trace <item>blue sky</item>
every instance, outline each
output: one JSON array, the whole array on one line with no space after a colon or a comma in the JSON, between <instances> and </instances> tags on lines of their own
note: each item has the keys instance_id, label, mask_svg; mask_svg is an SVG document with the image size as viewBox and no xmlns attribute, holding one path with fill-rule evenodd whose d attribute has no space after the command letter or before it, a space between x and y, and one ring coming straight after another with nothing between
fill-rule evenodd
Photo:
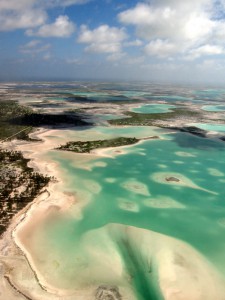
<instances>
[{"instance_id":1,"label":"blue sky","mask_svg":"<svg viewBox=\"0 0 225 300\"><path fill-rule=\"evenodd\" d=\"M216 83L223 84L225 77L225 0L216 1L208 0L147 0L140 1L128 0L124 1L116 0L0 0L0 80L49 80L75 80L79 79L106 80L142 80L158 82Z\"/></svg>"}]
</instances>

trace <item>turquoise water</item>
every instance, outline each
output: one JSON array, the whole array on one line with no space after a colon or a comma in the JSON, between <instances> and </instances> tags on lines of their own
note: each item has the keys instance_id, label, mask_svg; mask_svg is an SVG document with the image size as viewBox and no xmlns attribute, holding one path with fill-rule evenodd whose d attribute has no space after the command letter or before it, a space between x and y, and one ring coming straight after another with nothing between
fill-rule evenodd
<instances>
[{"instance_id":1,"label":"turquoise water","mask_svg":"<svg viewBox=\"0 0 225 300\"><path fill-rule=\"evenodd\" d=\"M202 109L206 111L213 112L218 112L225 111L225 105L205 105L207 106L203 106Z\"/></svg>"},{"instance_id":2,"label":"turquoise water","mask_svg":"<svg viewBox=\"0 0 225 300\"><path fill-rule=\"evenodd\" d=\"M181 96L177 95L156 95L158 96L150 95L144 95L144 97L148 102L148 100L153 101L157 100L162 101L166 101L164 102L171 103L188 102L192 103L201 104L199 103L206 104L208 99L209 98L206 98L202 97L202 99L197 96L197 98L195 94L191 95L190 96L190 97Z\"/></svg>"},{"instance_id":3,"label":"turquoise water","mask_svg":"<svg viewBox=\"0 0 225 300\"><path fill-rule=\"evenodd\" d=\"M191 101L195 100L191 97L188 97L176 95L156 95L158 96L151 95L153 96L149 96L152 100L152 98L159 100L162 100L170 102L181 101ZM147 95L146 94L146 98L148 97Z\"/></svg>"},{"instance_id":4,"label":"turquoise water","mask_svg":"<svg viewBox=\"0 0 225 300\"><path fill-rule=\"evenodd\" d=\"M145 95L145 92L135 91L121 91L121 94L127 97L141 97ZM149 94L151 94L150 92Z\"/></svg>"},{"instance_id":5,"label":"turquoise water","mask_svg":"<svg viewBox=\"0 0 225 300\"><path fill-rule=\"evenodd\" d=\"M121 126L115 127L106 127L102 126L96 128L96 131L109 137L109 136L114 137L122 136L127 137L134 137L141 138L150 136L155 135L160 135L166 131L166 130L161 129L156 127L142 126L129 126L119 127Z\"/></svg>"},{"instance_id":6,"label":"turquoise water","mask_svg":"<svg viewBox=\"0 0 225 300\"><path fill-rule=\"evenodd\" d=\"M74 95L87 97L94 98L100 97L104 97L113 96L111 97L117 96L134 97L139 97L145 95L145 92L139 91L127 91L129 90L121 91L115 91L111 90L107 91L95 91L97 92L92 91L88 91L66 90L67 93L70 93ZM151 94L150 92L149 94Z\"/></svg>"},{"instance_id":7,"label":"turquoise water","mask_svg":"<svg viewBox=\"0 0 225 300\"><path fill-rule=\"evenodd\" d=\"M214 124L198 123L193 123L188 125L193 126L195 126L201 129L208 131L223 132L225 132L225 124Z\"/></svg>"},{"instance_id":8,"label":"turquoise water","mask_svg":"<svg viewBox=\"0 0 225 300\"><path fill-rule=\"evenodd\" d=\"M195 95L198 97L202 98L200 99L211 100L224 100L225 92L225 90L223 89L208 89L204 90L199 90L195 91Z\"/></svg>"},{"instance_id":9,"label":"turquoise water","mask_svg":"<svg viewBox=\"0 0 225 300\"><path fill-rule=\"evenodd\" d=\"M193 100L193 98L187 97L176 95L164 95L162 96L154 96L154 98L161 97L166 99L164 100L182 100L180 101L185 100Z\"/></svg>"},{"instance_id":10,"label":"turquoise water","mask_svg":"<svg viewBox=\"0 0 225 300\"><path fill-rule=\"evenodd\" d=\"M59 152L54 152L51 157L57 161L69 180L67 189L77 191L88 191L91 195L91 202L83 210L83 216L81 220L71 219L68 223L63 222L57 225L57 231L48 229L52 234L48 235L49 240L60 240L63 235L66 247L74 243L74 235L82 236L86 232L94 228L98 228L110 223L117 223L131 225L152 230L161 233L186 241L197 249L219 268L225 275L225 263L224 259L225 243L225 209L224 205L225 191L224 187L225 179L225 149L223 143L208 140L181 133L171 135L171 140L152 140L133 147L131 152L114 158L102 158L95 161L96 165L92 164L92 171L86 169L76 168L75 163ZM169 176L176 176L181 179L182 184L167 183L164 179ZM97 161L104 162L106 167L98 166ZM94 192L94 183L101 187Z\"/></svg>"},{"instance_id":11,"label":"turquoise water","mask_svg":"<svg viewBox=\"0 0 225 300\"><path fill-rule=\"evenodd\" d=\"M88 121L97 126L102 126L100 125L107 126L108 124L108 122L106 121L120 119L129 118L129 116L121 115L105 114L95 114L91 115L91 114L87 117L89 118ZM87 122L87 119L86 120Z\"/></svg>"},{"instance_id":12,"label":"turquoise water","mask_svg":"<svg viewBox=\"0 0 225 300\"><path fill-rule=\"evenodd\" d=\"M70 100L75 102L77 101L81 101L105 102L130 101L134 100L131 97L132 97L140 95L143 93L134 93L133 96L131 96L131 93L126 92L122 93L114 94L116 93L105 92L99 91L101 92L87 91L65 90L65 91L60 92L64 94L67 93L68 95L68 97L74 97L74 101L73 99ZM59 92L58 92L59 94L61 93Z\"/></svg>"},{"instance_id":13,"label":"turquoise water","mask_svg":"<svg viewBox=\"0 0 225 300\"><path fill-rule=\"evenodd\" d=\"M68 130L66 133L67 138L72 141L77 140L83 140L81 141L112 138L123 136L124 137L130 137L143 138L151 136L159 136L167 132L167 131L168 130L155 127L143 126L126 126L122 127L118 126L114 127L115 126L96 126L94 127L85 128L81 127L79 131L77 127L75 130ZM58 141L61 142L63 141Z\"/></svg>"},{"instance_id":14,"label":"turquoise water","mask_svg":"<svg viewBox=\"0 0 225 300\"><path fill-rule=\"evenodd\" d=\"M133 108L131 111L138 113L165 113L173 111L171 109L175 108L175 106L166 104L147 104L136 108Z\"/></svg>"},{"instance_id":15,"label":"turquoise water","mask_svg":"<svg viewBox=\"0 0 225 300\"><path fill-rule=\"evenodd\" d=\"M74 131L64 130L65 140L61 137L59 143L63 144L67 140L94 140L121 136L138 137L159 136L159 138L145 141L130 147L117 148L106 151L107 157L88 156L52 150L48 154L48 158L57 163L65 184L65 191L75 194L77 202L64 212L46 220L42 227L35 229L31 238L35 239L35 234L42 241L37 255L41 273L54 283L56 277L56 287L71 289L101 283L104 277L104 284L119 285L127 280L110 281L107 277L109 270L122 277L125 269L138 300L163 300L158 282L158 262L154 255L146 267L144 257L137 255L142 245L127 238L126 234L111 231L105 232L109 224L122 224L152 231L186 242L198 251L225 276L225 262L224 258L225 248L225 143L223 142L181 133L168 134L165 130L141 126L114 127L100 127L78 128ZM75 91L71 88L68 92L74 95L85 97L92 101L102 101L123 100L130 97L144 97L150 100L158 99L166 101L170 104L148 104L132 110L141 113L164 113L175 107L172 102L181 101L202 102L194 97L207 100L221 100L224 94L224 90L211 90L199 91L188 97L176 95L154 96L151 92L123 91L117 95L106 91L100 92ZM203 129L224 132L225 125L194 123L192 125ZM202 108L211 111L223 111L224 105L209 105ZM121 274L117 274L116 263L121 259ZM51 260L55 264L54 275L49 267ZM106 120L115 117L111 115L97 116ZM58 140L58 136L51 133L48 138ZM105 270L103 276L98 275L100 270ZM65 100L59 96L58 100ZM119 253L119 259L115 253ZM108 264L106 269L104 263Z\"/></svg>"},{"instance_id":16,"label":"turquoise water","mask_svg":"<svg viewBox=\"0 0 225 300\"><path fill-rule=\"evenodd\" d=\"M157 140L149 141L135 147L137 151L120 156L114 159L104 158L99 160L106 163L107 167L93 167L92 172L76 168L70 160L64 159L60 153L54 153L53 158L59 162L62 168L66 171L70 178L74 178L71 183L76 188L83 190L87 189L86 182L91 179L99 183L102 189L97 195L93 195L92 202L83 210L83 218L80 222L74 221L74 230L83 233L88 230L100 227L111 222L127 224L152 230L182 239L193 245L213 260L213 256L225 242L225 227L221 226L220 221L225 215L224 199L225 195L224 185L225 177L225 148L222 142L213 142L186 134L175 134L172 140ZM154 174L160 173L181 174L194 182L200 188L182 187L154 180ZM152 208L145 204L149 200L168 196L186 208L181 209L173 208ZM146 186L150 194L139 194L123 187L123 183L130 180L138 181ZM126 199L139 208L138 213L120 208L119 203L120 198ZM114 178L114 183L107 182L107 178ZM196 221L198 221L198 231L196 232ZM163 152L166 148L167 155ZM225 268L225 261L222 266Z\"/></svg>"}]
</instances>

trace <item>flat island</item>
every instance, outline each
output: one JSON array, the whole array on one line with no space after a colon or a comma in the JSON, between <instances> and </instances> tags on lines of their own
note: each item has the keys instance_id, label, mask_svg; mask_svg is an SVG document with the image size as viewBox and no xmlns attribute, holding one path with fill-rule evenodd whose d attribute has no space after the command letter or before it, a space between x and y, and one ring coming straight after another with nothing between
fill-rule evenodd
<instances>
[{"instance_id":1,"label":"flat island","mask_svg":"<svg viewBox=\"0 0 225 300\"><path fill-rule=\"evenodd\" d=\"M93 150L95 149L102 148L117 147L135 144L140 140L135 138L118 137L118 138L111 139L107 140L85 141L84 142L80 141L74 142L68 142L64 145L59 146L57 149L60 150L72 151L78 153L89 153Z\"/></svg>"}]
</instances>

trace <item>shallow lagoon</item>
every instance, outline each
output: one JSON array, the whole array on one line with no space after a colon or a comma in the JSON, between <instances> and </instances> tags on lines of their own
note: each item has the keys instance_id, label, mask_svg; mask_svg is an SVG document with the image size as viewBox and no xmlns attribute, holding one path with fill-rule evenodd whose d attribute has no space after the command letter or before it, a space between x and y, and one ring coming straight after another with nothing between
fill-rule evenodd
<instances>
[{"instance_id":1,"label":"shallow lagoon","mask_svg":"<svg viewBox=\"0 0 225 300\"><path fill-rule=\"evenodd\" d=\"M89 205L83 210L83 218L73 228L81 232L102 226L108 223L122 223L152 230L182 239L193 245L213 261L218 262L218 267L222 268L225 274L225 263L219 259L218 252L211 249L220 249L223 253L224 247L224 233L225 227L220 224L225 212L225 208L223 207L225 174L225 149L223 143L218 142L213 145L206 140L184 134L176 134L172 140L161 140L147 141L137 146L129 147L127 155L119 155L116 160L112 158L103 158L95 160L95 164L91 163L91 171L76 168L74 163L67 159L65 154L54 152L52 157L60 163L61 168L65 170L70 179L68 190L78 190L90 192L95 184L99 187L97 192L92 194L92 199ZM169 176L180 178L182 182L172 183L164 181ZM174 199L164 207L162 199ZM133 211L129 209L129 204L139 208ZM105 167L98 166L99 161L104 162ZM166 147L167 155L163 152Z\"/></svg>"},{"instance_id":2,"label":"shallow lagoon","mask_svg":"<svg viewBox=\"0 0 225 300\"><path fill-rule=\"evenodd\" d=\"M193 123L188 125L193 126L194 126L207 131L223 132L225 132L225 125L223 124L215 124L199 123Z\"/></svg>"},{"instance_id":3,"label":"shallow lagoon","mask_svg":"<svg viewBox=\"0 0 225 300\"><path fill-rule=\"evenodd\" d=\"M213 112L218 112L225 111L225 106L223 105L205 105L207 106L203 106L202 109L206 111Z\"/></svg>"},{"instance_id":4,"label":"shallow lagoon","mask_svg":"<svg viewBox=\"0 0 225 300\"><path fill-rule=\"evenodd\" d=\"M168 130L155 127L151 126L152 127L146 126L122 126L124 127L116 126L99 126L93 127L76 127L74 130L70 129L69 130L65 129L63 136L61 134L59 139L56 130L54 136L48 136L48 138L54 139L58 140L58 143L63 143L67 141L83 141L90 140L107 139L119 137L123 136L124 137L129 137L144 138L154 136L160 136L163 134L168 132Z\"/></svg>"},{"instance_id":5,"label":"shallow lagoon","mask_svg":"<svg viewBox=\"0 0 225 300\"><path fill-rule=\"evenodd\" d=\"M164 100L169 102L178 101L192 101L193 99L192 97L188 97L176 95L162 95L154 96L154 95L150 98L154 98L160 100Z\"/></svg>"},{"instance_id":6,"label":"shallow lagoon","mask_svg":"<svg viewBox=\"0 0 225 300\"><path fill-rule=\"evenodd\" d=\"M132 101L135 96L137 97L143 94L141 93L130 93L126 92L122 93L107 92L97 91L98 92L90 91L84 91L64 90L66 91L61 91L62 94L67 93L69 98L65 99L74 102L78 101L79 102L84 102L88 101L93 102L109 102Z\"/></svg>"},{"instance_id":7,"label":"shallow lagoon","mask_svg":"<svg viewBox=\"0 0 225 300\"><path fill-rule=\"evenodd\" d=\"M203 90L196 90L195 93L196 97L201 97L199 98L203 99L212 101L217 100L221 101L220 100L224 101L225 91L224 89L207 89Z\"/></svg>"},{"instance_id":8,"label":"shallow lagoon","mask_svg":"<svg viewBox=\"0 0 225 300\"><path fill-rule=\"evenodd\" d=\"M107 151L112 157L94 157L85 163L85 167L76 163L80 160L81 154L73 154L65 152L53 151L47 155L58 163L66 183L65 191L75 193L78 201L86 201L86 205L78 216L76 212L76 203L68 213L46 223L34 233L33 238L38 240L38 244L45 245L40 252L35 254L42 262L40 269L46 277L54 277L59 287L72 288L74 277L80 275L77 284L83 285L87 277L85 264L87 252L86 238L94 230L102 227L110 223L124 224L147 229L182 240L191 245L201 253L225 275L224 253L225 249L225 221L224 192L225 174L225 148L223 143L197 137L184 133L165 135L161 132L160 139L146 141L131 147L123 147L123 155L118 155L117 150L122 148ZM163 299L157 286L157 276L152 282L155 287L150 297L148 293L140 283L141 269L139 276L134 278L133 284L137 290L137 299ZM48 274L49 256L43 257L43 251L50 251L52 257L60 266L54 275ZM105 234L100 231L93 242L95 247L100 250L105 244ZM105 132L110 128L99 128L99 133ZM107 242L108 251L114 251ZM124 258L126 266L132 263ZM179 179L170 181L170 177ZM69 274L65 275L65 270L69 270ZM135 137L135 131L133 127L133 134ZM123 252L122 248L117 251Z\"/></svg>"},{"instance_id":9,"label":"shallow lagoon","mask_svg":"<svg viewBox=\"0 0 225 300\"><path fill-rule=\"evenodd\" d=\"M177 106L165 104L146 104L139 107L135 108L134 108L130 111L138 113L145 113L147 114L152 113L165 113L173 111L171 109L175 108Z\"/></svg>"}]
</instances>

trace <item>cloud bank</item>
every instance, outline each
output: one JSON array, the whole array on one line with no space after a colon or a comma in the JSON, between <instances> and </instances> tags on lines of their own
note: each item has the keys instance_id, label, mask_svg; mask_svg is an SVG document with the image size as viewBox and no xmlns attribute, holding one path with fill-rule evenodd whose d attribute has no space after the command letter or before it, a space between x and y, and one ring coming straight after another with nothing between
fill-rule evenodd
<instances>
[{"instance_id":1,"label":"cloud bank","mask_svg":"<svg viewBox=\"0 0 225 300\"><path fill-rule=\"evenodd\" d=\"M119 13L118 18L120 22L127 26L134 26L137 37L145 40L147 44L144 49L145 53L151 56L162 57L177 55L198 57L202 54L207 55L224 54L223 44L223 40L225 36L225 21L221 17L221 8L224 7L225 1L218 1L216 6L215 1L205 0L200 0L196 1L192 0L181 1L169 0L159 0L155 1L140 2L134 7Z\"/></svg>"},{"instance_id":2,"label":"cloud bank","mask_svg":"<svg viewBox=\"0 0 225 300\"><path fill-rule=\"evenodd\" d=\"M52 30L53 36L57 37L58 36L56 32L57 28L59 28L59 37L63 37L62 36L64 32L67 37L72 30L72 25L67 16L59 16L56 20L55 24L47 24L48 16L47 10L51 8L58 7L66 7L77 4L83 4L88 2L88 0L28 0L0 0L0 31L10 31L18 29L28 29L37 27L42 26L36 33L36 35L43 36L50 36L50 31ZM64 31L63 30L64 27L66 27Z\"/></svg>"},{"instance_id":3,"label":"cloud bank","mask_svg":"<svg viewBox=\"0 0 225 300\"><path fill-rule=\"evenodd\" d=\"M54 23L49 24L45 24L41 26L38 30L34 31L35 30L27 30L26 33L28 36L32 36L47 37L69 37L75 30L75 25L69 20L68 16L63 15L58 17L57 18Z\"/></svg>"}]
</instances>

